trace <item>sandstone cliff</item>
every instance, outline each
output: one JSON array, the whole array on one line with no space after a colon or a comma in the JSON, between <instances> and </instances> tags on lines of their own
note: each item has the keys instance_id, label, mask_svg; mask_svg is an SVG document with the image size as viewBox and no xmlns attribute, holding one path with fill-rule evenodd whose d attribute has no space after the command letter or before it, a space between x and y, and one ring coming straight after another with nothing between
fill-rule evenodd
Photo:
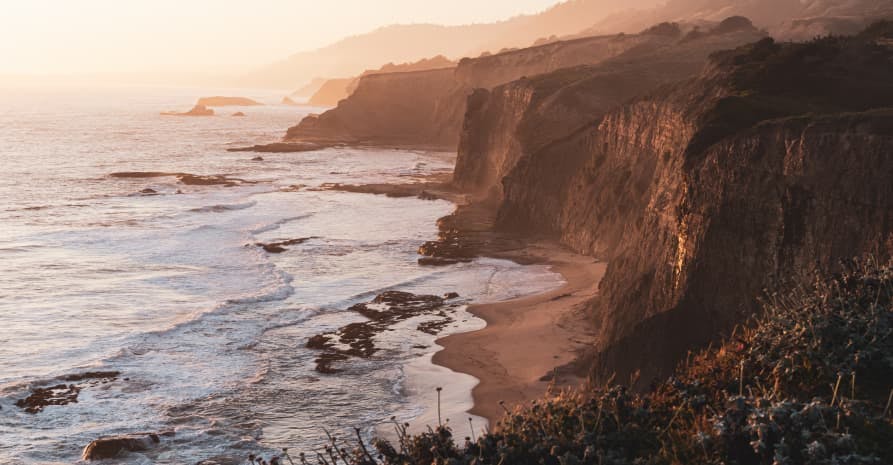
<instances>
[{"instance_id":1,"label":"sandstone cliff","mask_svg":"<svg viewBox=\"0 0 893 465\"><path fill-rule=\"evenodd\" d=\"M355 85L358 78L341 78L339 79L331 79L325 80L323 84L312 94L308 100L308 104L316 106L335 106L349 94L348 89Z\"/></svg>"},{"instance_id":2,"label":"sandstone cliff","mask_svg":"<svg viewBox=\"0 0 893 465\"><path fill-rule=\"evenodd\" d=\"M498 218L502 227L530 227L556 235L575 250L611 260L593 309L600 335L593 361L598 375L618 374L621 380L640 369L644 383L667 372L691 348L712 340L752 314L764 289L813 270L832 271L838 261L869 252L887 258L893 249L893 109L893 52L889 47L892 29L888 23L856 38L828 38L804 44L779 45L769 39L731 52L716 54L700 77L666 87L638 99L550 143L527 143L532 153L507 166L504 159L481 162L503 167L497 190L505 193ZM488 104L498 106L526 83L516 83ZM481 138L504 139L523 147L522 138L493 133ZM505 127L497 118L488 120L494 128ZM472 108L487 106L472 98Z\"/></svg>"},{"instance_id":3,"label":"sandstone cliff","mask_svg":"<svg viewBox=\"0 0 893 465\"><path fill-rule=\"evenodd\" d=\"M348 143L422 145L436 145L453 150L458 142L468 96L475 88L488 88L528 76L533 76L575 66L596 64L638 47L651 49L665 42L668 38L655 34L639 34L595 37L554 43L472 59L463 59L456 68L410 73L386 73L361 77L356 91L334 108L321 115L308 117L287 132L287 140L342 142Z\"/></svg>"},{"instance_id":4,"label":"sandstone cliff","mask_svg":"<svg viewBox=\"0 0 893 465\"><path fill-rule=\"evenodd\" d=\"M677 24L665 23L646 30L639 36L649 38L636 46L594 65L572 67L530 78L525 78L489 90L477 90L469 100L453 182L464 190L483 194L488 192L501 199L502 178L510 174L518 163L549 144L560 140L588 125L596 124L610 110L630 99L663 85L692 77L702 69L711 53L752 42L765 36L744 18L737 18L723 23L739 20L740 26L726 30L720 25L715 28L720 32L704 34L694 38L687 34ZM535 167L532 175L518 182L525 187L518 195L547 196L556 191L553 185L542 189L532 189L532 182L544 182ZM549 156L547 163L555 162L556 157ZM569 159L561 159L562 163L574 163ZM535 165L537 161L523 161ZM514 176L526 176L515 172Z\"/></svg>"},{"instance_id":5,"label":"sandstone cliff","mask_svg":"<svg viewBox=\"0 0 893 465\"><path fill-rule=\"evenodd\" d=\"M455 141L458 130L454 121L460 121L464 110L464 99L455 97L452 92L458 92L453 79L454 70L450 68L437 70L387 74L375 74L362 77L354 93L348 98L341 101L336 108L319 115L312 115L303 119L300 124L288 130L285 139L289 141L299 141L323 143L342 143L372 145L389 145L412 146L417 145L448 146Z\"/></svg>"},{"instance_id":6,"label":"sandstone cliff","mask_svg":"<svg viewBox=\"0 0 893 465\"><path fill-rule=\"evenodd\" d=\"M375 70L366 70L359 76L350 78L325 80L309 99L310 105L325 106L334 106L351 95L357 88L362 78L369 75L411 72L432 70L455 67L456 63L441 55L420 60L415 62L398 64L388 63Z\"/></svg>"}]
</instances>

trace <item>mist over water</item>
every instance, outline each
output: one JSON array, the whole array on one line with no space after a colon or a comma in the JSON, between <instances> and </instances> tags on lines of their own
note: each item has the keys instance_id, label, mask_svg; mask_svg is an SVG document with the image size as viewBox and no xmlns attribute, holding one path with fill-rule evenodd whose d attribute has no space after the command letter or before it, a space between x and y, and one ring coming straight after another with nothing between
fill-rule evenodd
<instances>
[{"instance_id":1,"label":"mist over water","mask_svg":"<svg viewBox=\"0 0 893 465\"><path fill-rule=\"evenodd\" d=\"M346 308L388 289L434 294L458 292L466 302L503 299L556 286L561 278L546 269L487 259L450 267L426 268L417 265L416 247L437 235L435 220L454 208L447 202L311 190L323 183L404 182L451 169L454 154L337 148L298 154L263 154L264 161L252 161L255 154L226 152L227 148L277 140L285 129L316 108L274 105L248 108L218 108L215 118L159 117L159 111L187 109L199 95L226 95L226 90L114 89L98 91L32 91L3 95L0 110L0 154L5 170L0 190L0 463L72 463L86 444L100 436L130 432L176 432L154 451L127 456L126 463L191 463L217 455L241 455L277 447L310 448L322 444L325 428L336 431L384 422L393 414L409 422L428 406L406 366L421 366L435 349L434 337L415 330L424 317L407 321L376 339L381 351L369 360L354 359L339 365L340 373L325 376L313 370L317 353L304 347L308 337L363 319ZM34 388L60 383L57 378L93 370L120 370L119 380L82 389L78 402L30 415L14 405ZM153 171L232 176L254 182L232 187L182 185L175 177L110 178L110 172ZM456 320L443 334L482 326L460 306L449 310ZM255 243L310 238L280 254L268 254ZM444 388L467 392L475 381L459 374L443 378ZM248 93L267 104L279 101L276 94ZM244 110L246 119L228 116ZM148 188L160 195L138 194Z\"/></svg>"}]
</instances>

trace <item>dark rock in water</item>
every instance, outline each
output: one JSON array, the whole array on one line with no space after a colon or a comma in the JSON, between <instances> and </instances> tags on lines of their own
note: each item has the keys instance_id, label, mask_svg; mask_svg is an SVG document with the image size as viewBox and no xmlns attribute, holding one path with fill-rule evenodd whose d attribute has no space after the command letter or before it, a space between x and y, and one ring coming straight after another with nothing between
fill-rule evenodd
<instances>
[{"instance_id":1,"label":"dark rock in water","mask_svg":"<svg viewBox=\"0 0 893 465\"><path fill-rule=\"evenodd\" d=\"M88 461L110 459L123 456L130 452L136 452L145 451L155 447L161 442L161 436L172 436L174 433L155 434L157 433L138 433L125 435L106 437L95 440L86 446L82 454L82 459Z\"/></svg>"},{"instance_id":2,"label":"dark rock in water","mask_svg":"<svg viewBox=\"0 0 893 465\"><path fill-rule=\"evenodd\" d=\"M58 384L58 385L34 389L31 394L27 398L18 400L15 405L28 413L35 414L40 413L45 407L53 405L66 405L72 403L76 403L81 389L79 386L72 384L68 385L64 384Z\"/></svg>"},{"instance_id":3,"label":"dark rock in water","mask_svg":"<svg viewBox=\"0 0 893 465\"><path fill-rule=\"evenodd\" d=\"M461 296L458 293L454 292L450 292L445 294L444 295L444 299L449 300L455 299Z\"/></svg>"},{"instance_id":4,"label":"dark rock in water","mask_svg":"<svg viewBox=\"0 0 893 465\"><path fill-rule=\"evenodd\" d=\"M417 330L432 335L437 335L447 326L454 321L452 320L454 319L447 317L436 320L434 320L422 323L417 326Z\"/></svg>"},{"instance_id":5,"label":"dark rock in water","mask_svg":"<svg viewBox=\"0 0 893 465\"><path fill-rule=\"evenodd\" d=\"M116 371L102 371L98 372L85 372L87 373L69 375L62 378L63 381L74 382L93 380L113 380L120 376L120 372Z\"/></svg>"},{"instance_id":6,"label":"dark rock in water","mask_svg":"<svg viewBox=\"0 0 893 465\"><path fill-rule=\"evenodd\" d=\"M417 197L422 200L438 200L441 198L435 194L423 190L421 193L419 193Z\"/></svg>"},{"instance_id":7,"label":"dark rock in water","mask_svg":"<svg viewBox=\"0 0 893 465\"><path fill-rule=\"evenodd\" d=\"M252 158L251 161L264 161L264 158L260 156L259 156Z\"/></svg>"},{"instance_id":8,"label":"dark rock in water","mask_svg":"<svg viewBox=\"0 0 893 465\"><path fill-rule=\"evenodd\" d=\"M114 371L106 372L90 372L66 376L58 379L72 384L60 384L44 387L35 388L28 397L19 400L14 404L29 414L36 414L42 412L46 406L61 406L77 402L81 390L85 388L108 383L116 380L121 373Z\"/></svg>"},{"instance_id":9,"label":"dark rock in water","mask_svg":"<svg viewBox=\"0 0 893 465\"><path fill-rule=\"evenodd\" d=\"M303 243L314 238L312 237L306 237L304 238L292 239L288 240L270 243L256 243L257 246L263 248L266 252L271 253L276 253L276 254L284 252L287 250L285 247L294 245L298 245Z\"/></svg>"},{"instance_id":10,"label":"dark rock in water","mask_svg":"<svg viewBox=\"0 0 893 465\"><path fill-rule=\"evenodd\" d=\"M435 320L421 323L417 329L433 335L453 321L444 310L455 306L455 304L448 304L444 298L436 295L419 295L398 291L388 291L378 295L372 302L356 304L348 309L367 317L368 321L349 324L336 331L317 335L310 338L306 344L308 348L324 351L316 360L316 370L321 373L333 373L339 371L332 366L336 362L347 360L352 357L371 358L378 350L374 343L374 337L396 323L418 316L432 314L441 318Z\"/></svg>"},{"instance_id":11,"label":"dark rock in water","mask_svg":"<svg viewBox=\"0 0 893 465\"><path fill-rule=\"evenodd\" d=\"M234 178L224 175L197 175L188 173L150 172L114 172L108 176L115 178L144 178L167 177L176 177L182 184L189 185L222 185L226 187L230 187L245 184L254 184L257 182L238 178Z\"/></svg>"},{"instance_id":12,"label":"dark rock in water","mask_svg":"<svg viewBox=\"0 0 893 465\"><path fill-rule=\"evenodd\" d=\"M455 258L433 257L422 257L418 259L418 264L422 266L446 266L453 265L461 263L467 263L473 260L469 258Z\"/></svg>"},{"instance_id":13,"label":"dark rock in water","mask_svg":"<svg viewBox=\"0 0 893 465\"><path fill-rule=\"evenodd\" d=\"M156 195L159 193L155 190L150 188L145 188L140 191L140 194L147 195Z\"/></svg>"},{"instance_id":14,"label":"dark rock in water","mask_svg":"<svg viewBox=\"0 0 893 465\"><path fill-rule=\"evenodd\" d=\"M222 175L203 175L179 174L175 177L177 177L180 182L187 185L222 185L229 187L251 182L240 179L232 178Z\"/></svg>"},{"instance_id":15,"label":"dark rock in water","mask_svg":"<svg viewBox=\"0 0 893 465\"><path fill-rule=\"evenodd\" d=\"M233 117L245 117L246 115L245 113L241 112L236 112L231 115Z\"/></svg>"},{"instance_id":16,"label":"dark rock in water","mask_svg":"<svg viewBox=\"0 0 893 465\"><path fill-rule=\"evenodd\" d=\"M332 146L329 145L305 142L279 142L269 144L249 146L250 147L241 147L226 149L230 152L250 152L273 153L297 153L323 149Z\"/></svg>"}]
</instances>

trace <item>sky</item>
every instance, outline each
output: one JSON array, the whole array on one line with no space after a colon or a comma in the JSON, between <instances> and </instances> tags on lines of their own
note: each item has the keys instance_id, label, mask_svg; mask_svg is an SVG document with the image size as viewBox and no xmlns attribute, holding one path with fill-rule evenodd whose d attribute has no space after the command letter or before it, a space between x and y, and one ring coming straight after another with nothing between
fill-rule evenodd
<instances>
[{"instance_id":1,"label":"sky","mask_svg":"<svg viewBox=\"0 0 893 465\"><path fill-rule=\"evenodd\" d=\"M0 0L0 74L56 75L100 73L224 71L276 61L296 52L315 49L347 36L395 23L463 24L496 21L520 14L540 12L559 1L555 0L174 0Z\"/></svg>"}]
</instances>

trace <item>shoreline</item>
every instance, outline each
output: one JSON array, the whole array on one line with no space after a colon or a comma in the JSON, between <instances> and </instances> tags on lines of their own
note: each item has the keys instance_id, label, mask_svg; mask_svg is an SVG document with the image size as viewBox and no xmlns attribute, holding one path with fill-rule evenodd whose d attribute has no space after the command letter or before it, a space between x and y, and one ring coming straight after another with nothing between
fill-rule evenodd
<instances>
[{"instance_id":1,"label":"shoreline","mask_svg":"<svg viewBox=\"0 0 893 465\"><path fill-rule=\"evenodd\" d=\"M456 204L456 211L438 221L443 239L456 240L448 234L458 232L459 248L440 251L431 256L435 258L463 257L470 250L473 256L508 260L525 265L545 265L564 279L564 284L552 290L509 300L468 305L467 312L485 322L484 328L443 336L434 342L443 348L431 355L431 363L457 373L474 377L477 381L471 391L473 407L467 413L487 420L492 430L508 409L533 399L541 398L551 386L557 388L580 386L587 381L586 376L579 376L572 365L584 349L593 347L595 340L595 322L586 312L586 304L597 297L599 284L607 269L607 262L576 253L554 240L537 239L535 234L506 234L494 230L496 206L490 202L473 200L471 195L455 192L444 175L440 174L418 183L330 186L331 189L391 196L411 196L429 194Z\"/></svg>"},{"instance_id":2,"label":"shoreline","mask_svg":"<svg viewBox=\"0 0 893 465\"><path fill-rule=\"evenodd\" d=\"M586 382L585 378L563 368L575 361L580 350L591 346L594 340L593 322L585 313L585 303L597 296L599 283L608 264L573 252L554 242L540 241L527 244L519 249L482 255L529 264L546 264L567 282L560 287L546 292L510 300L470 305L467 311L485 321L487 326L479 330L449 335L435 342L444 348L433 355L432 363L475 377L479 381L472 391L474 406L468 413L487 419L492 430L504 413L502 401L509 410L515 406L540 397L552 386L557 388L578 386Z\"/></svg>"}]
</instances>

